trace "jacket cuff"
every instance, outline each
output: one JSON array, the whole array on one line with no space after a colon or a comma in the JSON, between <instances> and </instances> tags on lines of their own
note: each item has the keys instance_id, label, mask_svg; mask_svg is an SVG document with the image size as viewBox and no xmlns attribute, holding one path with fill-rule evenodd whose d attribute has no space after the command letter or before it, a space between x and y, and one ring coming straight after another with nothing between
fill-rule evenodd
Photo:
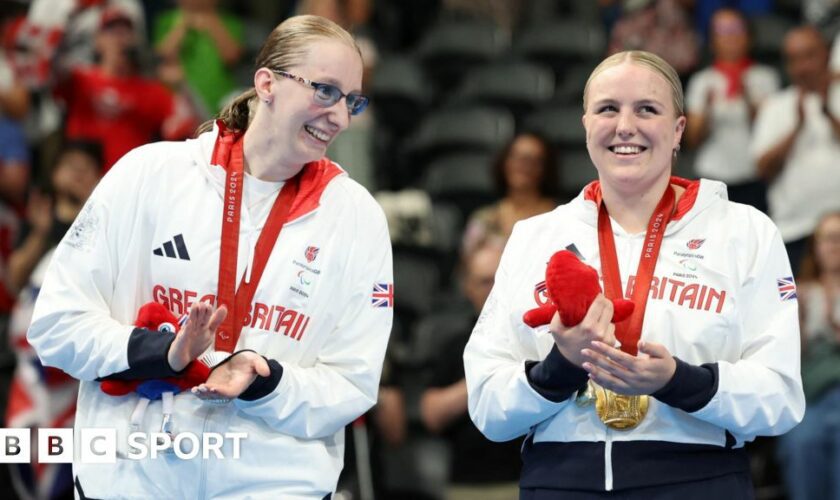
<instances>
[{"instance_id":1,"label":"jacket cuff","mask_svg":"<svg viewBox=\"0 0 840 500\"><path fill-rule=\"evenodd\" d=\"M270 371L269 376L265 377L258 375L248 388L239 395L238 399L246 401L254 401L270 394L276 389L283 375L283 367L277 360L265 358L268 364Z\"/></svg>"},{"instance_id":2,"label":"jacket cuff","mask_svg":"<svg viewBox=\"0 0 840 500\"><path fill-rule=\"evenodd\" d=\"M526 378L533 389L545 398L553 402L560 402L569 398L574 392L587 384L588 380L588 373L583 369L575 365L566 359L558 349L555 344L544 360L540 362L532 361L526 361L525 366Z\"/></svg>"},{"instance_id":3,"label":"jacket cuff","mask_svg":"<svg viewBox=\"0 0 840 500\"><path fill-rule=\"evenodd\" d=\"M706 406L716 394L718 387L719 376L717 363L709 363L698 366L687 363L675 357L676 365L676 370L670 381L663 387L650 395L658 400L670 406L689 412L694 412Z\"/></svg>"},{"instance_id":4,"label":"jacket cuff","mask_svg":"<svg viewBox=\"0 0 840 500\"><path fill-rule=\"evenodd\" d=\"M129 369L98 379L102 380L135 380L163 378L177 376L181 373L173 370L169 364L167 359L170 346L175 338L175 333L157 331L144 328L136 328L130 333L127 349L127 354Z\"/></svg>"}]
</instances>

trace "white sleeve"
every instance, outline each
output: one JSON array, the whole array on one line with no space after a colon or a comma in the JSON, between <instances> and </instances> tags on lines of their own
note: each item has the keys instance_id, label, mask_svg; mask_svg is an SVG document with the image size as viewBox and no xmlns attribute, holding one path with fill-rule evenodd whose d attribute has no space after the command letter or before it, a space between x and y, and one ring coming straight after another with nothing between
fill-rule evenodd
<instances>
[{"instance_id":1,"label":"white sleeve","mask_svg":"<svg viewBox=\"0 0 840 500\"><path fill-rule=\"evenodd\" d=\"M534 389L527 378L525 364L526 360L522 354L513 321L522 320L512 318L509 294L511 289L509 276L520 257L516 255L519 224L517 224L506 247L496 274L494 286L485 304L469 340L464 352L465 374L468 393L468 406L470 417L480 431L492 441L506 441L528 433L532 427L556 414L569 400L554 402L547 399Z\"/></svg>"},{"instance_id":2,"label":"white sleeve","mask_svg":"<svg viewBox=\"0 0 840 500\"><path fill-rule=\"evenodd\" d=\"M749 73L750 78L746 83L749 87L749 95L751 100L754 105L760 105L765 99L779 90L780 82L778 74L774 69L769 67L759 66L753 73Z\"/></svg>"},{"instance_id":3,"label":"white sleeve","mask_svg":"<svg viewBox=\"0 0 840 500\"><path fill-rule=\"evenodd\" d=\"M707 405L691 415L727 429L742 441L752 440L756 435L779 435L791 429L803 418L805 403L800 374L800 348L798 306L795 295L786 295L778 280L792 280L792 273L781 237L771 222L767 219L758 236L753 259L741 294L740 319L745 339L741 347L741 357L737 362L718 361L718 390Z\"/></svg>"},{"instance_id":4,"label":"white sleeve","mask_svg":"<svg viewBox=\"0 0 840 500\"><path fill-rule=\"evenodd\" d=\"M45 365L56 367L81 380L92 380L129 369L129 340L134 327L120 323L112 317L111 305L119 272L122 267L130 264L125 261L126 247L135 235L135 225L141 181L142 162L135 150L119 161L100 182L56 250L47 272L34 309L33 320L26 337Z\"/></svg>"},{"instance_id":5,"label":"white sleeve","mask_svg":"<svg viewBox=\"0 0 840 500\"><path fill-rule=\"evenodd\" d=\"M782 93L769 96L759 108L754 124L750 150L752 157L756 161L769 150L776 145L788 134L794 130L797 113L795 102L793 107L788 106L789 97Z\"/></svg>"},{"instance_id":6,"label":"white sleeve","mask_svg":"<svg viewBox=\"0 0 840 500\"><path fill-rule=\"evenodd\" d=\"M686 109L688 113L702 113L705 111L711 79L708 78L709 72L707 69L696 74L689 80L685 97Z\"/></svg>"},{"instance_id":7,"label":"white sleeve","mask_svg":"<svg viewBox=\"0 0 840 500\"><path fill-rule=\"evenodd\" d=\"M384 357L393 319L393 302L388 307L375 307L372 303L372 292L375 284L393 286L392 255L387 225L382 211L370 197L369 205L357 209L353 242L347 247L350 278L336 283L353 283L347 300L335 299L335 307L344 307L344 311L330 336L324 343L313 366L303 367L290 363L281 363L282 373L276 387L266 395L252 401L238 399L233 403L243 412L260 418L275 430L300 438L321 438L333 435L375 404ZM338 291L335 297L341 297L344 292Z\"/></svg>"}]
</instances>

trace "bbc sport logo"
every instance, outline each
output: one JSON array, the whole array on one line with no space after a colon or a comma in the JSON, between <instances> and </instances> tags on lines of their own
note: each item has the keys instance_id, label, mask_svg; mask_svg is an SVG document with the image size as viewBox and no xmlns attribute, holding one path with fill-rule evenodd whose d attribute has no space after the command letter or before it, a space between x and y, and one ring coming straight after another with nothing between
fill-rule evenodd
<instances>
[{"instance_id":1,"label":"bbc sport logo","mask_svg":"<svg viewBox=\"0 0 840 500\"><path fill-rule=\"evenodd\" d=\"M78 448L78 463L116 463L117 458L136 460L155 459L174 456L182 460L203 459L240 459L241 440L248 438L244 432L206 433L199 434L180 432L173 436L167 433L159 432L147 433L134 431L127 436L127 452L118 452L116 428L82 428L77 442L72 428L43 428L37 430L37 460L32 453L32 431L27 428L1 428L0 433L0 463L73 463L74 449Z\"/></svg>"}]
</instances>

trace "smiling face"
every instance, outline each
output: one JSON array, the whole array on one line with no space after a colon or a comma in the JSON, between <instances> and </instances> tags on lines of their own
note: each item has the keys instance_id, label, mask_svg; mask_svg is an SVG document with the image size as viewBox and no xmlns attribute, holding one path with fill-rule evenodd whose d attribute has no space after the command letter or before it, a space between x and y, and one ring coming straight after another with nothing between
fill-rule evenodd
<instances>
[{"instance_id":1,"label":"smiling face","mask_svg":"<svg viewBox=\"0 0 840 500\"><path fill-rule=\"evenodd\" d=\"M265 114L260 121L262 127L259 133L279 155L281 163L300 167L323 157L329 145L339 133L346 129L350 122L350 115L344 97L330 107L321 107L312 99L316 90L295 80L272 73L271 88L271 105L261 107L260 113ZM358 53L352 48L341 42L327 39L321 39L310 44L300 63L285 70L289 73L315 82L335 85L345 94L361 92L363 66Z\"/></svg>"},{"instance_id":2,"label":"smiling face","mask_svg":"<svg viewBox=\"0 0 840 500\"><path fill-rule=\"evenodd\" d=\"M685 117L676 115L672 90L665 78L648 67L629 61L604 69L591 80L587 89L585 113L583 117L589 155L598 171L601 182L617 190L641 192L670 177L673 152L677 148L685 126Z\"/></svg>"}]
</instances>

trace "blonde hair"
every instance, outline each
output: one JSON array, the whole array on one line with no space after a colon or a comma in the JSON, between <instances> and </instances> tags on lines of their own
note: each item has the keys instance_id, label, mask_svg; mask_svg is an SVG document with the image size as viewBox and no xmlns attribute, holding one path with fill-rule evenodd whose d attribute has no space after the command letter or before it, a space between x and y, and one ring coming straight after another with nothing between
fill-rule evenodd
<instances>
[{"instance_id":1,"label":"blonde hair","mask_svg":"<svg viewBox=\"0 0 840 500\"><path fill-rule=\"evenodd\" d=\"M324 39L338 41L354 49L361 59L361 51L351 34L337 24L323 17L311 15L302 15L289 18L281 23L271 32L258 53L255 63L256 69L264 67L274 71L286 71L302 62L312 43ZM217 116L229 129L242 131L246 130L256 108L257 100L256 90L252 87L235 98L220 111ZM215 120L209 120L198 127L197 134L212 130Z\"/></svg>"},{"instance_id":2,"label":"blonde hair","mask_svg":"<svg viewBox=\"0 0 840 500\"><path fill-rule=\"evenodd\" d=\"M663 77L668 83L671 88L673 106L678 117L684 115L684 94L680 79L675 69L658 55L644 51L633 50L615 53L602 61L591 73L585 85L583 95L583 108L586 113L588 92L591 83L599 74L608 69L619 65L625 62L629 62L644 66Z\"/></svg>"}]
</instances>

